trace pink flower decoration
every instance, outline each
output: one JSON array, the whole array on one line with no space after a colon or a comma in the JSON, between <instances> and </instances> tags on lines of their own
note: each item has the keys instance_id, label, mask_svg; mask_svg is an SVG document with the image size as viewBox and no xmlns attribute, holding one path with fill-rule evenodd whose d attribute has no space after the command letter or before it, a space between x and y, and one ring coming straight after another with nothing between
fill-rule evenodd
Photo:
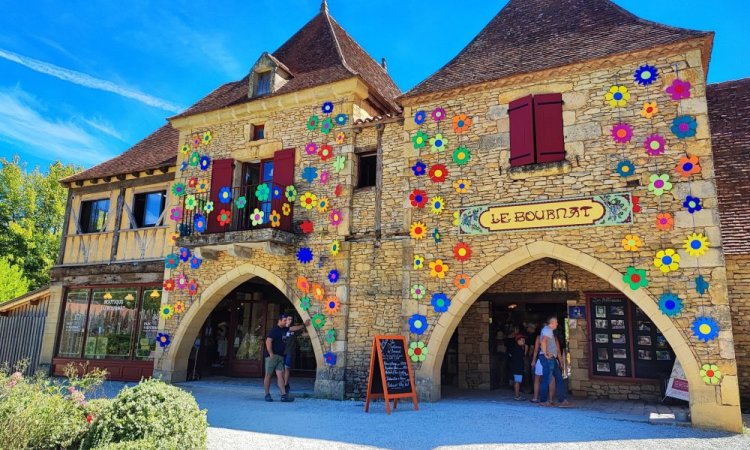
<instances>
[{"instance_id":1,"label":"pink flower decoration","mask_svg":"<svg viewBox=\"0 0 750 450\"><path fill-rule=\"evenodd\" d=\"M320 176L319 179L321 184L327 184L329 177L330 176L328 171L323 171Z\"/></svg>"},{"instance_id":2,"label":"pink flower decoration","mask_svg":"<svg viewBox=\"0 0 750 450\"><path fill-rule=\"evenodd\" d=\"M647 137L644 143L644 147L648 155L653 156L658 156L664 153L665 149L666 141L662 136L657 134L654 134Z\"/></svg>"},{"instance_id":3,"label":"pink flower decoration","mask_svg":"<svg viewBox=\"0 0 750 450\"><path fill-rule=\"evenodd\" d=\"M633 135L633 128L629 124L625 123L618 123L613 126L611 130L611 134L613 139L616 143L624 144L629 142Z\"/></svg>"},{"instance_id":4,"label":"pink flower decoration","mask_svg":"<svg viewBox=\"0 0 750 450\"><path fill-rule=\"evenodd\" d=\"M432 112L432 118L435 122L439 122L445 119L446 118L446 114L445 110L441 107L436 107Z\"/></svg>"},{"instance_id":5,"label":"pink flower decoration","mask_svg":"<svg viewBox=\"0 0 750 450\"><path fill-rule=\"evenodd\" d=\"M175 282L178 289L184 289L187 287L188 281L185 275L184 274L180 274L175 278Z\"/></svg>"},{"instance_id":6,"label":"pink flower decoration","mask_svg":"<svg viewBox=\"0 0 750 450\"><path fill-rule=\"evenodd\" d=\"M342 215L340 210L334 209L330 212L330 217L331 225L336 226L338 226L342 221Z\"/></svg>"},{"instance_id":7,"label":"pink flower decoration","mask_svg":"<svg viewBox=\"0 0 750 450\"><path fill-rule=\"evenodd\" d=\"M179 221L182 219L183 213L182 208L178 206L171 209L171 213L170 216L171 220L175 221Z\"/></svg>"},{"instance_id":8,"label":"pink flower decoration","mask_svg":"<svg viewBox=\"0 0 750 450\"><path fill-rule=\"evenodd\" d=\"M689 81L676 78L671 85L666 88L666 92L671 95L672 100L677 101L690 98L691 94L690 91L691 87L691 83Z\"/></svg>"},{"instance_id":9,"label":"pink flower decoration","mask_svg":"<svg viewBox=\"0 0 750 450\"><path fill-rule=\"evenodd\" d=\"M312 156L317 154L318 148L317 144L313 142L308 142L305 146L305 148L306 154Z\"/></svg>"}]
</instances>

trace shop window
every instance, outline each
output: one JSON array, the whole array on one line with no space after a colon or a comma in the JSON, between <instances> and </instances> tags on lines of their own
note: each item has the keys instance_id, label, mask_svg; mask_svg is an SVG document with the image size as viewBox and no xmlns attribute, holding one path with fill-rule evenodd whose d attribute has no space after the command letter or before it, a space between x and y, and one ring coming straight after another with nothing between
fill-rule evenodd
<instances>
[{"instance_id":1,"label":"shop window","mask_svg":"<svg viewBox=\"0 0 750 450\"><path fill-rule=\"evenodd\" d=\"M157 225L164 210L166 197L166 191L160 191L135 194L133 204L133 214L137 228L152 227Z\"/></svg>"},{"instance_id":2,"label":"shop window","mask_svg":"<svg viewBox=\"0 0 750 450\"><path fill-rule=\"evenodd\" d=\"M357 187L360 188L374 186L376 185L377 173L377 151L370 151L372 152L361 153L357 155L358 159L358 180Z\"/></svg>"},{"instance_id":3,"label":"shop window","mask_svg":"<svg viewBox=\"0 0 750 450\"><path fill-rule=\"evenodd\" d=\"M510 102L508 110L510 125L510 163L512 167L526 166L534 164L557 162L564 160L565 156L562 110L562 94L542 94L534 96L530 95Z\"/></svg>"},{"instance_id":4,"label":"shop window","mask_svg":"<svg viewBox=\"0 0 750 450\"><path fill-rule=\"evenodd\" d=\"M90 306L86 340L84 350L84 357L92 359L129 359L137 308L138 288L101 288L92 290L91 302Z\"/></svg>"},{"instance_id":5,"label":"shop window","mask_svg":"<svg viewBox=\"0 0 750 450\"><path fill-rule=\"evenodd\" d=\"M62 357L81 357L83 337L85 330L88 305L89 293L89 289L79 289L77 290L69 290L66 295L64 315L60 329L60 335L58 355Z\"/></svg>"},{"instance_id":6,"label":"shop window","mask_svg":"<svg viewBox=\"0 0 750 450\"><path fill-rule=\"evenodd\" d=\"M265 138L265 135L264 124L258 124L256 125L252 125L251 138L252 141L256 141L261 140Z\"/></svg>"},{"instance_id":7,"label":"shop window","mask_svg":"<svg viewBox=\"0 0 750 450\"><path fill-rule=\"evenodd\" d=\"M83 201L81 202L81 206L79 219L80 231L83 233L92 233L105 231L110 201L107 199L99 199L101 200Z\"/></svg>"},{"instance_id":8,"label":"shop window","mask_svg":"<svg viewBox=\"0 0 750 450\"><path fill-rule=\"evenodd\" d=\"M159 321L159 312L161 301L162 289L159 287L144 288L140 297L142 297L138 323L138 330L135 351L135 359L150 360L154 358L154 353L156 346L156 339Z\"/></svg>"}]
</instances>

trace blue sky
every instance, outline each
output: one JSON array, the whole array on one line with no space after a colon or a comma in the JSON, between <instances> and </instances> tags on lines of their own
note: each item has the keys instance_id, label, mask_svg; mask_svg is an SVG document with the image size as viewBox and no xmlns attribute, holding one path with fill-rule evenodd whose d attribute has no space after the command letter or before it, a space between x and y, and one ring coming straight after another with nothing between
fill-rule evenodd
<instances>
[{"instance_id":1,"label":"blue sky","mask_svg":"<svg viewBox=\"0 0 750 450\"><path fill-rule=\"evenodd\" d=\"M220 84L242 78L263 51L273 51L319 11L320 0L169 1L165 2L133 0L126 2L91 0L5 2L3 27L0 31L0 157L18 155L32 167L59 160L88 167L122 152L165 122L165 118L188 106ZM329 0L330 11L337 21L377 60L385 55L391 75L404 92L439 68L463 48L505 4L506 0L465 3L446 0L433 0L429 3L398 0L363 1ZM717 31L709 75L709 82L731 80L750 76L750 60L747 47L750 35L741 13L746 9L740 0L663 2L616 0L617 4L646 19L681 27Z\"/></svg>"}]
</instances>

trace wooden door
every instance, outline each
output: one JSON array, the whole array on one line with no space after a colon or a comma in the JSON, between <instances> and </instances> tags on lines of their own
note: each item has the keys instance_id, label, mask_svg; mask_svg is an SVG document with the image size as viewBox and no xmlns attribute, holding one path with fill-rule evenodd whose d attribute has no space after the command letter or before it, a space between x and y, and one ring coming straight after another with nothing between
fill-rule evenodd
<instances>
[{"instance_id":1,"label":"wooden door","mask_svg":"<svg viewBox=\"0 0 750 450\"><path fill-rule=\"evenodd\" d=\"M229 376L244 377L263 377L263 350L265 343L266 329L265 325L267 302L241 301L237 300L231 307L230 322L231 344L229 354Z\"/></svg>"}]
</instances>

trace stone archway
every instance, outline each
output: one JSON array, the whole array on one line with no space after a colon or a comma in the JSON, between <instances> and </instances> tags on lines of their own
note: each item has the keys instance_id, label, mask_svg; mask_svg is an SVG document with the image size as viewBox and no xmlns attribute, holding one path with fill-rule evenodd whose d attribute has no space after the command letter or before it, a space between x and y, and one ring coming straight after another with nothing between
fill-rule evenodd
<instances>
[{"instance_id":1,"label":"stone archway","mask_svg":"<svg viewBox=\"0 0 750 450\"><path fill-rule=\"evenodd\" d=\"M201 297L200 301L193 304L188 310L180 322L177 330L173 335L172 342L168 352L161 353L156 362L154 376L160 376L164 381L171 382L185 381L187 376L189 355L201 327L209 315L224 298L228 294L239 285L253 278L261 278L274 286L287 297L303 320L307 320L310 316L307 312L300 309L292 288L283 280L268 270L250 263L246 263L231 270L219 278L206 288ZM310 336L316 361L317 367L324 367L323 352L317 330L308 326L307 331Z\"/></svg>"},{"instance_id":2,"label":"stone archway","mask_svg":"<svg viewBox=\"0 0 750 450\"><path fill-rule=\"evenodd\" d=\"M553 258L579 267L601 278L622 292L650 318L666 338L684 369L690 386L690 407L693 425L722 429L741 433L742 423L739 406L727 406L722 403L722 393L726 387L707 386L699 376L699 364L690 345L676 328L674 322L659 311L657 303L647 289L631 290L625 284L619 271L586 253L547 241L538 241L520 247L501 256L473 276L469 288L459 291L453 299L449 311L441 315L432 332L428 345L430 357L425 361L417 372L417 382L429 400L439 400L441 393L441 367L449 341L460 321L479 296L504 276L528 263L546 257ZM738 387L735 383L726 388L736 390L728 394L738 398Z\"/></svg>"}]
</instances>

